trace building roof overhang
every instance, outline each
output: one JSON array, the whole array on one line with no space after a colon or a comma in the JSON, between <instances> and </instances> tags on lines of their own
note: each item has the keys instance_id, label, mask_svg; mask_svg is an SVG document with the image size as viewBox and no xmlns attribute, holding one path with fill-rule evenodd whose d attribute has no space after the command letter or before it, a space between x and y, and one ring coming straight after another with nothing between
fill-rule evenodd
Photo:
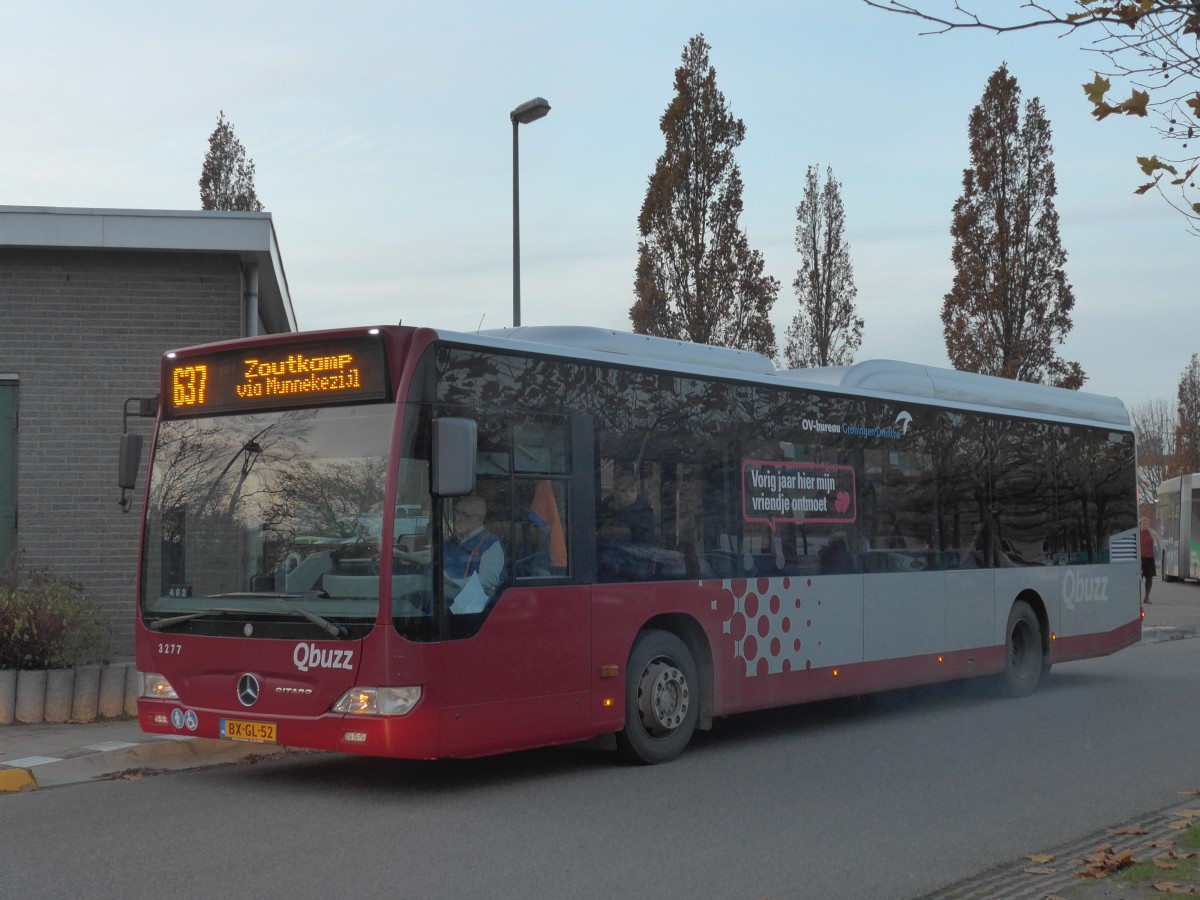
<instances>
[{"instance_id":1,"label":"building roof overhang","mask_svg":"<svg viewBox=\"0 0 1200 900\"><path fill-rule=\"evenodd\" d=\"M244 265L256 263L259 273L259 314L271 333L298 330L271 214L266 212L144 210L11 206L0 205L0 248L81 249L161 251L236 254Z\"/></svg>"}]
</instances>

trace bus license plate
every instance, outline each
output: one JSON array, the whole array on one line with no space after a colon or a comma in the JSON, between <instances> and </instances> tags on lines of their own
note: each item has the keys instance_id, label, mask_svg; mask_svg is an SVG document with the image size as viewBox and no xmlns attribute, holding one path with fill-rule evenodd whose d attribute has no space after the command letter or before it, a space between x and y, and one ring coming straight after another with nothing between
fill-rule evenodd
<instances>
[{"instance_id":1,"label":"bus license plate","mask_svg":"<svg viewBox=\"0 0 1200 900\"><path fill-rule=\"evenodd\" d=\"M243 741L259 743L277 743L277 723L231 719L221 719L219 734L221 738L238 741Z\"/></svg>"}]
</instances>

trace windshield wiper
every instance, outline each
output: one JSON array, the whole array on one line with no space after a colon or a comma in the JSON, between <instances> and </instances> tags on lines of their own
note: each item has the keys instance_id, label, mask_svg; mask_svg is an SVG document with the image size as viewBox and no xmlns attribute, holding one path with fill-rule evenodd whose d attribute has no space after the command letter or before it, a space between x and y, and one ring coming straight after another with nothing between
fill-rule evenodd
<instances>
[{"instance_id":1,"label":"windshield wiper","mask_svg":"<svg viewBox=\"0 0 1200 900\"><path fill-rule=\"evenodd\" d=\"M270 592L230 592L210 595L214 598L231 599L268 599L277 600L290 611L303 617L334 637L340 638L348 635L348 629L343 625L333 623L318 614L304 608L288 602L289 599L301 599L304 594L294 593Z\"/></svg>"},{"instance_id":2,"label":"windshield wiper","mask_svg":"<svg viewBox=\"0 0 1200 900\"><path fill-rule=\"evenodd\" d=\"M208 615L238 614L244 611L225 608L206 608L191 613L157 619L147 625L152 630L161 630L188 621Z\"/></svg>"}]
</instances>

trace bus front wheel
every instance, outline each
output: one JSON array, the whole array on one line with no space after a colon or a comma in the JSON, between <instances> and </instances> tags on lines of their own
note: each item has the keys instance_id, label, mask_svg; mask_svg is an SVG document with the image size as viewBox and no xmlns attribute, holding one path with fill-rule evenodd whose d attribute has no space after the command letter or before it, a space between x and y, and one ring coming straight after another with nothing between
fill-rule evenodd
<instances>
[{"instance_id":1,"label":"bus front wheel","mask_svg":"<svg viewBox=\"0 0 1200 900\"><path fill-rule=\"evenodd\" d=\"M1041 629L1037 617L1027 602L1018 600L1011 609L1006 630L1006 653L1005 670L1002 677L1002 686L1005 693L1013 697L1026 696L1035 690L1043 674L1049 667L1044 665Z\"/></svg>"},{"instance_id":2,"label":"bus front wheel","mask_svg":"<svg viewBox=\"0 0 1200 900\"><path fill-rule=\"evenodd\" d=\"M625 727L618 735L618 749L623 757L637 763L650 764L669 761L683 752L696 728L700 709L699 682L695 663L685 643L674 634L660 630L647 630L637 638L632 648L626 672Z\"/></svg>"}]
</instances>

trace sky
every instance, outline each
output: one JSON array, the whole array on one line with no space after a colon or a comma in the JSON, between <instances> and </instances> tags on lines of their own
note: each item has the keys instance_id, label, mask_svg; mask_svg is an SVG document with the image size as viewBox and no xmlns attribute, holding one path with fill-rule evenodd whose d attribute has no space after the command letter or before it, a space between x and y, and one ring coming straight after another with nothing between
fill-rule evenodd
<instances>
[{"instance_id":1,"label":"sky","mask_svg":"<svg viewBox=\"0 0 1200 900\"><path fill-rule=\"evenodd\" d=\"M254 163L256 192L273 219L297 323L302 330L399 322L463 331L512 325L512 109L535 96L549 100L550 114L520 128L521 324L570 324L629 330L641 203L664 141L659 126L687 40L702 32L729 109L747 128L736 156L744 183L742 229L782 287L771 316L781 345L796 308L794 226L809 165L840 181L864 338L856 359L886 358L948 367L940 320L942 301L952 282L950 214L968 164L967 121L993 71L1006 62L1026 99L1040 98L1052 129L1061 235L1077 306L1061 356L1079 362L1089 378L1083 389L1136 402L1174 398L1181 375L1200 343L1193 267L1200 244L1162 199L1133 194L1143 179L1134 159L1163 149L1146 120L1094 120L1081 88L1100 61L1081 38L1043 30L1001 36L968 32L922 37L920 23L848 0L610 2L602 4L445 0L439 3L212 2L193 4L0 1L0 204L18 206L198 210L198 181L209 137L222 110Z\"/></svg>"}]
</instances>

